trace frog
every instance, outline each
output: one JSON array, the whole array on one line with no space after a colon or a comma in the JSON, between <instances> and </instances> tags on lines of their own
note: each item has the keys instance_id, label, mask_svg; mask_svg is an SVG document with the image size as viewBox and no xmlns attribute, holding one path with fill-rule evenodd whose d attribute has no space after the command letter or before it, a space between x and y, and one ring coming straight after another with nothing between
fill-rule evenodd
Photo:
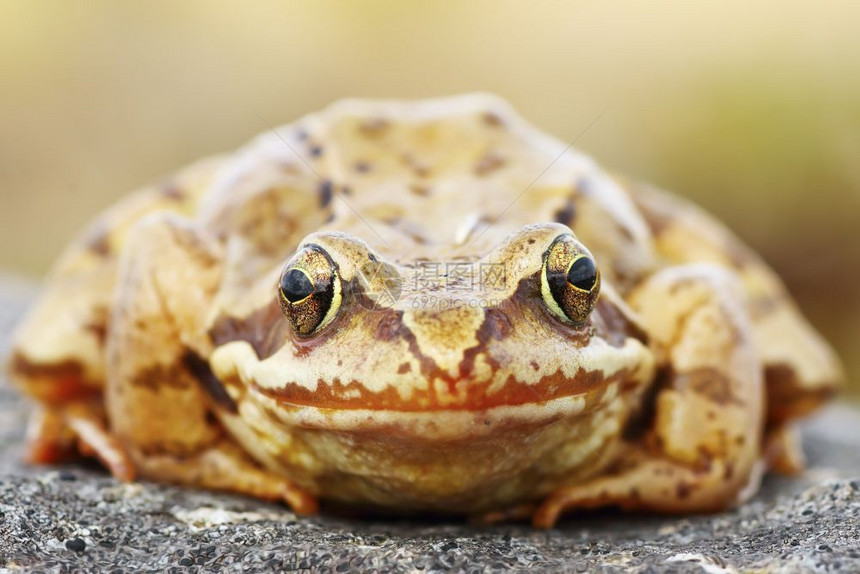
<instances>
[{"instance_id":1,"label":"frog","mask_svg":"<svg viewBox=\"0 0 860 574\"><path fill-rule=\"evenodd\" d=\"M235 152L204 159L126 197L97 217L58 259L35 303L16 328L7 362L12 381L35 404L26 433L26 459L35 464L55 464L82 457L96 457L118 481L143 480L237 493L287 504L297 515L317 514L321 506L410 515L460 515L478 522L529 520L538 528L552 528L564 514L600 508L675 514L719 512L752 499L766 472L799 473L804 466L797 422L831 398L844 376L837 355L803 315L774 271L727 227L687 199L607 171L585 154L532 125L502 99L485 93L422 100L342 100L280 128L271 127Z\"/></svg>"}]
</instances>

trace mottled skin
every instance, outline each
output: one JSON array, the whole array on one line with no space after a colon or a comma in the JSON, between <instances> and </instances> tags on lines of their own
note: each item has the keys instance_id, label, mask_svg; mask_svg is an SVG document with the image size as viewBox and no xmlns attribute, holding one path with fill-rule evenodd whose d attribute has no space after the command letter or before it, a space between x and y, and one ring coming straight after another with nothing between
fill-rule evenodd
<instances>
[{"instance_id":1,"label":"mottled skin","mask_svg":"<svg viewBox=\"0 0 860 574\"><path fill-rule=\"evenodd\" d=\"M119 479L140 477L286 500L298 512L314 512L317 498L390 510L464 513L487 520L531 516L536 525L550 527L566 509L612 505L665 512L713 511L731 506L754 494L764 469L797 470L803 464L792 422L828 398L841 376L838 361L799 313L772 271L707 214L662 192L613 178L589 160L528 125L502 102L487 95L415 102L349 101L262 135L237 153L193 165L162 184L139 192L106 212L60 259L41 298L17 331L10 364L14 381L40 404L30 428L30 458L49 463L79 452L99 457ZM372 260L407 278L395 303L380 305L359 272ZM563 280L575 257L585 257L599 267L599 283L588 295ZM322 290L295 305L278 292L281 278L295 268ZM465 264L444 281L408 280L429 262ZM490 266L504 271L502 280L478 272Z\"/></svg>"}]
</instances>

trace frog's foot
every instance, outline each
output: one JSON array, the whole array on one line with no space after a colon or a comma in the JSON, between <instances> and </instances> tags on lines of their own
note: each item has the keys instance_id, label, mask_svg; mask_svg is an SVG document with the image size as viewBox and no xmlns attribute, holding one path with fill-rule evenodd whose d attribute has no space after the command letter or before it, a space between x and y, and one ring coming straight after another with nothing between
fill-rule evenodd
<instances>
[{"instance_id":1,"label":"frog's foot","mask_svg":"<svg viewBox=\"0 0 860 574\"><path fill-rule=\"evenodd\" d=\"M101 409L88 403L82 404L73 403L57 409L41 406L37 407L30 419L27 435L26 457L29 462L36 464L53 464L74 458L79 455L98 458L117 480L130 481L135 478L135 468L127 453L112 434L107 430Z\"/></svg>"},{"instance_id":2,"label":"frog's foot","mask_svg":"<svg viewBox=\"0 0 860 574\"><path fill-rule=\"evenodd\" d=\"M798 426L794 424L785 424L775 429L769 430L766 435L764 449L765 459L769 468L781 474L788 475L798 474L804 470L806 461L802 448L800 432Z\"/></svg>"},{"instance_id":3,"label":"frog's foot","mask_svg":"<svg viewBox=\"0 0 860 574\"><path fill-rule=\"evenodd\" d=\"M750 498L757 490L764 471L764 464L759 464L750 472L744 483L738 483L732 464L722 460L713 460L709 465L702 467L692 466L668 459L653 458L653 453L639 452L627 458L628 462L635 461L624 470L580 484L562 486L552 493L538 508L532 517L533 526L540 528L552 528L564 511L572 509L593 509L607 507L615 507L624 510L640 510L674 514L715 512L741 504Z\"/></svg>"},{"instance_id":4,"label":"frog's foot","mask_svg":"<svg viewBox=\"0 0 860 574\"><path fill-rule=\"evenodd\" d=\"M630 302L652 335L652 346L663 364L656 385L653 425L617 459L620 467L593 481L560 486L539 508L533 519L536 526L551 527L564 509L610 506L671 513L716 511L741 502L756 492L765 464L761 460L763 413L763 367L755 349L749 321L744 309L737 305L739 286L735 277L712 265L693 265L660 271L633 292Z\"/></svg>"},{"instance_id":5,"label":"frog's foot","mask_svg":"<svg viewBox=\"0 0 860 574\"><path fill-rule=\"evenodd\" d=\"M155 454L131 451L142 476L150 477L155 480L215 490L230 491L263 499L285 501L296 514L305 515L318 513L318 502L316 497L287 478L262 468L255 463L231 441L224 439L191 456L183 456L172 454Z\"/></svg>"}]
</instances>

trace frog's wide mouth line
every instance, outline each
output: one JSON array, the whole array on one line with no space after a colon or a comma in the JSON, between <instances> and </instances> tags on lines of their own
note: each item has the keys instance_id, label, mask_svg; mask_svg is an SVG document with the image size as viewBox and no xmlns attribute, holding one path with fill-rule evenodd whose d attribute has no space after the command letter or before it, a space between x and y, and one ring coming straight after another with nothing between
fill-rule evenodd
<instances>
[{"instance_id":1,"label":"frog's wide mouth line","mask_svg":"<svg viewBox=\"0 0 860 574\"><path fill-rule=\"evenodd\" d=\"M304 405L288 405L268 399L262 406L271 418L284 425L312 429L345 432L351 434L374 434L388 436L413 437L425 440L461 440L465 437L488 436L503 430L533 426L543 426L562 419L588 415L597 406L582 395L571 395L543 402L526 403L518 405L503 405L477 411L447 409L427 411L370 410L366 409L336 409ZM603 401L610 400L612 396L617 396L617 390L604 394Z\"/></svg>"},{"instance_id":2,"label":"frog's wide mouth line","mask_svg":"<svg viewBox=\"0 0 860 574\"><path fill-rule=\"evenodd\" d=\"M254 380L248 381L253 392L286 407L311 408L333 411L351 411L419 413L428 412L479 412L495 408L527 406L537 408L559 399L580 398L590 404L600 399L612 389L634 387L625 383L635 380L635 373L626 367L607 376L602 370L587 371L581 367L573 377L566 376L560 371L541 378L535 383L524 383L510 378L500 387L495 387L492 381L478 383L463 379L428 384L426 389L412 389L409 398L402 397L395 386L389 386L381 391L374 392L355 380L348 383L319 381L313 388L290 382L274 388L265 386Z\"/></svg>"},{"instance_id":3,"label":"frog's wide mouth line","mask_svg":"<svg viewBox=\"0 0 860 574\"><path fill-rule=\"evenodd\" d=\"M456 440L464 437L489 435L507 429L546 425L562 419L587 416L609 403L619 403L618 397L636 387L616 380L607 380L603 384L586 392L568 394L544 400L534 400L517 404L502 404L480 408L455 408L399 409L339 408L328 405L295 403L274 397L254 386L254 399L272 420L284 425L361 434L386 434L392 436L410 436L431 440Z\"/></svg>"}]
</instances>

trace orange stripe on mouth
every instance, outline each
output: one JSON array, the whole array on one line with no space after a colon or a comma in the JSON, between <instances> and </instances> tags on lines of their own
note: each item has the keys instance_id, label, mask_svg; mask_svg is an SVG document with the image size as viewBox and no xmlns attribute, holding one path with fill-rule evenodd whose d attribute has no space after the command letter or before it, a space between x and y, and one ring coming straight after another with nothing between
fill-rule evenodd
<instances>
[{"instance_id":1,"label":"orange stripe on mouth","mask_svg":"<svg viewBox=\"0 0 860 574\"><path fill-rule=\"evenodd\" d=\"M358 381L318 381L316 389L310 389L297 383L289 382L277 389L263 388L252 381L251 386L254 391L273 400L290 405L340 410L354 409L417 412L441 410L477 411L502 406L512 406L541 403L564 397L583 396L588 400L597 400L604 394L608 386L613 383L633 382L631 369L623 369L606 378L601 370L589 371L580 368L574 377L566 377L560 371L543 377L535 384L522 383L510 376L500 390L492 393L486 393L492 382L470 383L465 379L447 381L445 386L458 393L449 395L440 399L438 391L431 383L429 390L414 390L410 399L402 399L395 386L389 386L380 392L371 391ZM637 386L622 384L622 391Z\"/></svg>"}]
</instances>

